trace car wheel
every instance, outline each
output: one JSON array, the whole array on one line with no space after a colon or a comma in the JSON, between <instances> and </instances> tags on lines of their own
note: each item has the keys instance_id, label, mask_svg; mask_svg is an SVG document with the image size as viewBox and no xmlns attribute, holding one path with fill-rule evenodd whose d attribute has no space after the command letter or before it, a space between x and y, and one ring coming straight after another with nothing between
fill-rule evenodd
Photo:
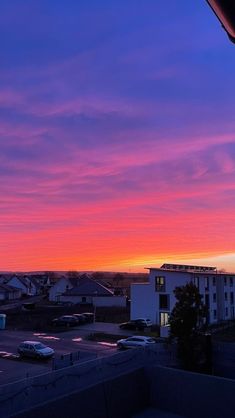
<instances>
[{"instance_id":1,"label":"car wheel","mask_svg":"<svg viewBox=\"0 0 235 418\"><path fill-rule=\"evenodd\" d=\"M124 349L124 348L123 344L118 344L117 348L118 346L118 350L119 348L120 350Z\"/></svg>"}]
</instances>

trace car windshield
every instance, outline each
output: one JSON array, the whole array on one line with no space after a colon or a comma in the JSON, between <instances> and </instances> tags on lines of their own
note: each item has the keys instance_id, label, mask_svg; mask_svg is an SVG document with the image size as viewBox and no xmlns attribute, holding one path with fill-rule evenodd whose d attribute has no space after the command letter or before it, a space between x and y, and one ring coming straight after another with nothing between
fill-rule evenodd
<instances>
[{"instance_id":1,"label":"car windshield","mask_svg":"<svg viewBox=\"0 0 235 418\"><path fill-rule=\"evenodd\" d=\"M47 348L44 344L40 343L39 343L35 345L35 349L40 350Z\"/></svg>"}]
</instances>

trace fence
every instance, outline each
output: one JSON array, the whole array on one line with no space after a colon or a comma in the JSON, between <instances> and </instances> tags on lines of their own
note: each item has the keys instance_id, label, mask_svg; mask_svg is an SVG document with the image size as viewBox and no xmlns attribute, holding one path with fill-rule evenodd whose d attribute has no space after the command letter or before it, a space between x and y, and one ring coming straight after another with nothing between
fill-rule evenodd
<instances>
[{"instance_id":1,"label":"fence","mask_svg":"<svg viewBox=\"0 0 235 418\"><path fill-rule=\"evenodd\" d=\"M50 372L46 374L26 379L6 385L1 386L0 401L0 415L6 418L27 410L36 406L59 398L73 392L83 390L104 381L138 369L145 366L158 364L171 366L175 364L176 359L174 349L164 347L163 344L157 344L152 348L141 348L118 353L108 357L91 360L86 362Z\"/></svg>"},{"instance_id":2,"label":"fence","mask_svg":"<svg viewBox=\"0 0 235 418\"><path fill-rule=\"evenodd\" d=\"M77 352L73 352L66 354L62 355L58 357L53 358L52 365L52 370L57 370L66 367L72 366L77 363L79 362L80 363L95 359L97 358L97 354L93 352L79 351L75 351Z\"/></svg>"}]
</instances>

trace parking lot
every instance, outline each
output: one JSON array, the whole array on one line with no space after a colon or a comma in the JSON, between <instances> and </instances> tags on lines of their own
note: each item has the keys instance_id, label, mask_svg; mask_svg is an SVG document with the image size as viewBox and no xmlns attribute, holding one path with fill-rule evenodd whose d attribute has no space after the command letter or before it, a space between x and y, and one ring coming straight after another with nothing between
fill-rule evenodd
<instances>
[{"instance_id":1,"label":"parking lot","mask_svg":"<svg viewBox=\"0 0 235 418\"><path fill-rule=\"evenodd\" d=\"M46 372L52 369L52 360L43 361L39 361L31 359L18 359L20 358L10 359L17 354L17 348L20 343L25 340L34 340L42 342L55 350L55 356L59 357L66 354L79 351L93 353L98 357L109 356L117 351L116 343L105 341L90 341L86 339L89 334L99 332L116 335L131 335L133 331L120 330L118 324L102 323L92 323L74 328L65 332L43 333L38 333L27 331L1 330L0 335L1 340L0 347L1 358L0 359L0 385Z\"/></svg>"}]
</instances>

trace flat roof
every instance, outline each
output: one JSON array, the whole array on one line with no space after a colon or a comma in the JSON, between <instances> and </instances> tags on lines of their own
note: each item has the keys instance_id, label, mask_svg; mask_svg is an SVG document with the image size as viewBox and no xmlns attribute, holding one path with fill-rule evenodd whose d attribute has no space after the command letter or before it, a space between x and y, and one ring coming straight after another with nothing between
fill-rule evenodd
<instances>
[{"instance_id":1,"label":"flat roof","mask_svg":"<svg viewBox=\"0 0 235 418\"><path fill-rule=\"evenodd\" d=\"M183 268L179 269L175 268L177 269L171 268L173 269L158 267L145 267L145 269L152 270L156 270L164 272L170 271L168 272L175 272L179 273L182 272L187 273L204 274L222 276L230 276L235 275L235 272L220 271L214 270L201 270L195 269L197 270L189 269L185 268L184 270Z\"/></svg>"}]
</instances>

